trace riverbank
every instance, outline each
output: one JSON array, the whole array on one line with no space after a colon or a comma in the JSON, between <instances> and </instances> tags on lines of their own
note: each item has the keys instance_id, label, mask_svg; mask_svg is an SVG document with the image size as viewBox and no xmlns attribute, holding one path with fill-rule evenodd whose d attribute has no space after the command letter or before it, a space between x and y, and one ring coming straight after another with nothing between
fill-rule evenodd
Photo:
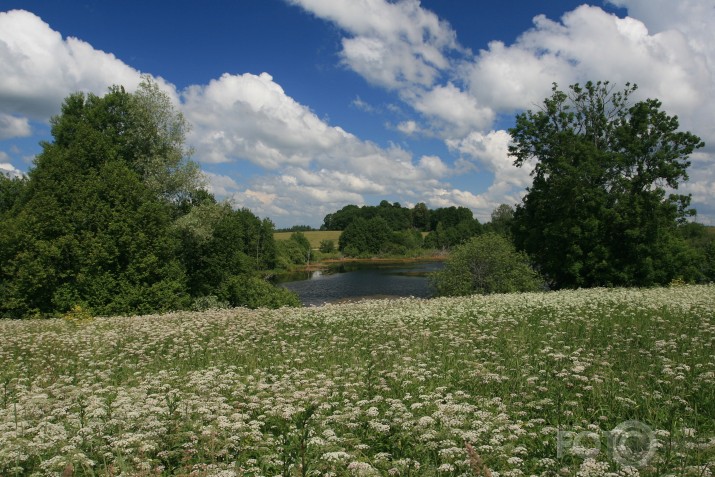
<instances>
[{"instance_id":1,"label":"riverbank","mask_svg":"<svg viewBox=\"0 0 715 477\"><path fill-rule=\"evenodd\" d=\"M382 257L360 258L351 257L331 258L321 259L309 264L298 266L290 272L305 272L325 270L338 265L343 264L357 263L395 265L420 262L441 262L446 260L447 254L436 254L411 257Z\"/></svg>"}]
</instances>

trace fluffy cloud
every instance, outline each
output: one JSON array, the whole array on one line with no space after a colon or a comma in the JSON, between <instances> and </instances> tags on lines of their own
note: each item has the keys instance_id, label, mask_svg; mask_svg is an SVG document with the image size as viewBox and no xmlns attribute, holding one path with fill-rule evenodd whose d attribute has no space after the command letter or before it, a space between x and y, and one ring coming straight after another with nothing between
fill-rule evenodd
<instances>
[{"instance_id":1,"label":"fluffy cloud","mask_svg":"<svg viewBox=\"0 0 715 477\"><path fill-rule=\"evenodd\" d=\"M715 0L682 0L678 1L660 0L611 0L611 3L627 8L630 14L643 21L650 34L659 41L671 44L669 48L664 47L670 62L674 64L683 81L682 85L671 81L659 87L657 97L663 100L664 105L680 116L681 123L685 128L694 130L710 144L715 144L715 123L711 120L712 112L715 107L715 51L712 47L715 42ZM650 80L659 84L658 71L653 71Z\"/></svg>"},{"instance_id":2,"label":"fluffy cloud","mask_svg":"<svg viewBox=\"0 0 715 477\"><path fill-rule=\"evenodd\" d=\"M250 190L259 190L269 198L271 203L283 210L288 210L290 202L318 204L336 202L336 197L362 203L365 195L407 194L413 196L438 184L438 179L448 174L448 167L437 157L426 157L415 162L410 153L397 146L382 148L368 141L363 141L339 127L329 125L315 115L309 108L296 102L266 73L261 74L225 75L205 86L192 86L183 93L183 111L194 127L190 139L197 151L197 157L206 162L220 163L246 160L272 172L254 180ZM261 210L266 210L267 201L257 201L243 191L237 195L242 202L255 204ZM225 188L214 179L212 183L217 191ZM279 204L286 197L285 204Z\"/></svg>"},{"instance_id":3,"label":"fluffy cloud","mask_svg":"<svg viewBox=\"0 0 715 477\"><path fill-rule=\"evenodd\" d=\"M198 161L215 164L250 162L262 171L248 180L231 175L224 166L221 174L206 174L212 191L258 213L308 223L344 205L391 194L404 201L426 201L430 206L465 205L484 218L499 202L515 203L530 180L527 169L515 169L507 155L508 132L495 129L495 120L541 103L555 81L561 86L592 79L606 79L621 85L627 81L639 83L639 95L661 98L667 111L680 116L682 128L698 133L708 144L715 144L715 123L710 119L715 105L715 0L609 0L628 9L630 16L622 19L597 7L584 5L556 20L536 16L533 27L511 44L493 41L475 55L459 45L455 30L415 0L287 0L344 30L339 61L374 85L393 91L411 110L411 115L400 114L400 124L387 126L407 135L406 141L420 135L441 138L454 157L453 163L432 155L417 158L403 145L378 146L319 118L310 108L294 100L269 74L224 75L205 84L194 85L181 92L159 79L194 127L188 140L196 147ZM123 84L131 90L140 82L140 73L113 56L75 38L64 38L32 13L21 11L0 12L0 140L30 135L32 120L46 121L70 92L81 90L102 94L110 84ZM690 181L682 190L692 193L697 209L715 217L715 178L711 168L715 148L694 155ZM490 173L494 181L483 190L462 191L445 182L447 178L476 171ZM353 107L383 115L357 98ZM15 168L3 161L4 172Z\"/></svg>"},{"instance_id":4,"label":"fluffy cloud","mask_svg":"<svg viewBox=\"0 0 715 477\"><path fill-rule=\"evenodd\" d=\"M416 121L412 120L407 120L409 121L404 121L400 123L396 126L397 130L407 135L413 135L420 132L421 130L419 126Z\"/></svg>"},{"instance_id":5,"label":"fluffy cloud","mask_svg":"<svg viewBox=\"0 0 715 477\"><path fill-rule=\"evenodd\" d=\"M16 137L25 137L31 135L31 130L28 118L24 117L18 117L0 112L0 140Z\"/></svg>"},{"instance_id":6,"label":"fluffy cloud","mask_svg":"<svg viewBox=\"0 0 715 477\"><path fill-rule=\"evenodd\" d=\"M476 131L461 139L453 139L446 141L449 148L458 152L476 163L488 171L495 175L494 183L524 189L531 183L530 176L531 170L528 165L518 168L513 165L513 158L508 157L508 146L510 142L510 135L504 130L490 132L486 134Z\"/></svg>"},{"instance_id":7,"label":"fluffy cloud","mask_svg":"<svg viewBox=\"0 0 715 477\"><path fill-rule=\"evenodd\" d=\"M230 196L240 190L240 186L234 179L229 176L203 171L206 185L209 192L217 196L225 197Z\"/></svg>"},{"instance_id":8,"label":"fluffy cloud","mask_svg":"<svg viewBox=\"0 0 715 477\"><path fill-rule=\"evenodd\" d=\"M454 30L433 13L422 8L418 0L410 0L390 3L384 0L289 0L289 2L299 6L319 17L333 22L353 36L342 40L342 62L374 84L393 89L398 89L410 85L431 86L451 63L446 53L452 50L460 50Z\"/></svg>"},{"instance_id":9,"label":"fluffy cloud","mask_svg":"<svg viewBox=\"0 0 715 477\"><path fill-rule=\"evenodd\" d=\"M449 82L448 84L443 86L437 86L428 91L409 95L413 108L432 120L434 127L442 131L442 135L453 136L461 136L473 130L481 130L490 127L494 119L494 112L489 108L481 107L476 98L459 89Z\"/></svg>"},{"instance_id":10,"label":"fluffy cloud","mask_svg":"<svg viewBox=\"0 0 715 477\"><path fill-rule=\"evenodd\" d=\"M443 85L439 82L444 76L453 72L456 58L470 53L456 41L456 33L447 22L440 20L434 13L422 8L418 0L405 0L394 2L383 0L287 0L319 17L334 23L351 36L342 39L341 62L373 84L396 91L405 102L428 119L431 124L431 129L418 129L414 120L403 121L396 129L411 135L417 133L432 135L434 131L441 135L448 129L466 133L472 128L489 127L493 118L493 113L490 109L482 107L473 96L469 96L450 83Z\"/></svg>"},{"instance_id":11,"label":"fluffy cloud","mask_svg":"<svg viewBox=\"0 0 715 477\"><path fill-rule=\"evenodd\" d=\"M194 142L200 157L207 162L226 162L238 159L247 159L264 168L273 169L286 164L308 166L316 156L328 154L343 142L354 140L352 136L339 128L328 126L311 111L288 96L268 73L257 75L250 74L238 75L226 74L204 86L190 86L183 94L183 110L194 129L190 138Z\"/></svg>"},{"instance_id":12,"label":"fluffy cloud","mask_svg":"<svg viewBox=\"0 0 715 477\"><path fill-rule=\"evenodd\" d=\"M114 55L97 50L87 43L72 37L63 39L61 34L51 29L49 25L32 13L20 10L0 12L0 114L21 116L42 121L58 112L61 102L69 93L80 90L103 94L109 85L122 84L131 90L140 83L140 73L117 59Z\"/></svg>"},{"instance_id":13,"label":"fluffy cloud","mask_svg":"<svg viewBox=\"0 0 715 477\"><path fill-rule=\"evenodd\" d=\"M471 192L457 189L435 189L430 191L426 196L425 202L435 208L440 207L461 206L469 208L476 212L476 217L483 222L489 218L489 212L499 204L490 201L485 194L475 194Z\"/></svg>"},{"instance_id":14,"label":"fluffy cloud","mask_svg":"<svg viewBox=\"0 0 715 477\"><path fill-rule=\"evenodd\" d=\"M473 164L477 170L487 171L493 174L492 184L485 191L478 195L451 194L452 199L459 204L473 208L479 220L489 220L491 212L499 205L505 203L511 205L518 203L523 195L527 186L531 183L531 168L527 163L522 167L518 168L513 165L513 158L508 157L508 147L511 137L506 131L500 130L496 131L492 130L488 133L475 131L463 138L446 140L449 149L460 154L465 162ZM468 170L472 169L463 163L462 167Z\"/></svg>"},{"instance_id":15,"label":"fluffy cloud","mask_svg":"<svg viewBox=\"0 0 715 477\"><path fill-rule=\"evenodd\" d=\"M406 0L390 3L376 0L367 2L316 0L290 0L316 15L336 24L349 34L343 41L343 61L370 82L397 91L402 100L423 116L431 130L438 133L449 148L463 157L456 162L457 170L471 171L470 163L493 173L495 178L488 190L473 197L452 193L445 188L435 195L435 203L469 203L476 207L506 197L518 197L518 189L529 183L528 171L516 170L506 156L507 133L503 131L489 132L496 118L533 107L549 95L552 82L564 88L573 83L591 80L608 80L620 86L628 82L639 84L638 97L658 97L667 111L680 117L681 127L700 135L708 143L715 143L715 123L711 120L715 99L715 0L609 0L613 4L627 8L630 15L622 19L595 6L583 5L555 20L537 15L532 29L522 33L511 46L495 40L474 56L459 46L450 26L434 19L428 23L436 35L424 35L425 41L413 33L425 30L424 24L413 19L431 19L433 14L421 8L418 2ZM708 210L715 199L711 169L713 154L707 152L702 159L693 161L691 180L683 189L693 193L697 208ZM410 119L398 124L397 129L409 135L426 131ZM416 51L424 45L429 45L439 61L428 61ZM394 21L398 18L410 18L401 31ZM442 78L450 78L452 82L443 83Z\"/></svg>"},{"instance_id":16,"label":"fluffy cloud","mask_svg":"<svg viewBox=\"0 0 715 477\"><path fill-rule=\"evenodd\" d=\"M487 105L497 112L511 112L532 107L548 95L551 84L556 81L562 88L572 83L598 79L609 80L617 84L636 83L641 87L640 96L659 97L670 111L689 112L698 107L703 99L703 92L713 86L707 59L692 48L683 32L671 29L652 35L642 22L631 17L619 18L598 8L584 5L564 15L559 23L542 16L534 18L534 28L521 35L513 45L507 46L500 42L493 42L472 62L462 67L461 73L468 85L469 91L480 104Z\"/></svg>"},{"instance_id":17,"label":"fluffy cloud","mask_svg":"<svg viewBox=\"0 0 715 477\"><path fill-rule=\"evenodd\" d=\"M205 173L211 191L264 214L293 216L296 210L342 206L345 202L364 203L366 195L406 194L414 197L440 184L439 179L448 173L448 168L439 158L431 156L415 161L409 152L397 146L384 148L359 138L318 118L309 108L293 100L268 73L235 75L226 74L204 85L190 86L180 93L160 79L162 85L193 126L188 140L196 149L196 158L203 163L239 163L247 160L264 170L248 184L239 182L229 174ZM122 84L131 91L139 82L142 74L111 55L75 38L64 38L34 14L23 11L11 11L0 14L0 139L30 135L30 119L44 121L57 112L63 99L73 91L81 90L102 94L112 84ZM422 15L416 4L395 6L391 17L381 26L375 27L372 20L354 26L356 32L371 32L386 40L392 35L403 35L414 43L410 51L426 65L421 74L404 66L397 76L430 83L428 69L447 65L438 50L454 41L454 37L434 15ZM16 170L8 164L3 166L6 174ZM412 20L406 30L402 22L405 18ZM324 5L329 11L332 1Z\"/></svg>"},{"instance_id":18,"label":"fluffy cloud","mask_svg":"<svg viewBox=\"0 0 715 477\"><path fill-rule=\"evenodd\" d=\"M712 27L715 16L715 2L711 0L608 0L611 4L628 9L630 15L641 20L648 28L652 34L675 29L688 34L688 42L696 49L709 55L715 37L715 31Z\"/></svg>"},{"instance_id":19,"label":"fluffy cloud","mask_svg":"<svg viewBox=\"0 0 715 477\"><path fill-rule=\"evenodd\" d=\"M427 172L431 175L435 177L442 177L446 176L450 174L450 169L439 157L435 156L423 156L419 162L419 167Z\"/></svg>"},{"instance_id":20,"label":"fluffy cloud","mask_svg":"<svg viewBox=\"0 0 715 477\"><path fill-rule=\"evenodd\" d=\"M11 163L7 162L0 162L0 174L10 178L20 177L24 176L24 173L18 169L14 167ZM0 161L4 161L8 159L7 154L1 151L0 152Z\"/></svg>"},{"instance_id":21,"label":"fluffy cloud","mask_svg":"<svg viewBox=\"0 0 715 477\"><path fill-rule=\"evenodd\" d=\"M692 194L692 203L698 211L698 221L704 223L711 225L715 225L715 167L713 167L715 155L715 148L711 147L705 152L697 152L691 156L691 166L689 170L689 174L690 180L682 185L679 189L680 193Z\"/></svg>"}]
</instances>

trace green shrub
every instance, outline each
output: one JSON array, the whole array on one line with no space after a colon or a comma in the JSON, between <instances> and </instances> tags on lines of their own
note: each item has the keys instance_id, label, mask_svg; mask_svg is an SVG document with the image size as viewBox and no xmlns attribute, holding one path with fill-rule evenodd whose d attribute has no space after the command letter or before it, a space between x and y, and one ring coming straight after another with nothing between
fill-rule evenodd
<instances>
[{"instance_id":1,"label":"green shrub","mask_svg":"<svg viewBox=\"0 0 715 477\"><path fill-rule=\"evenodd\" d=\"M335 244L333 240L320 240L319 251L322 253L333 253L335 250Z\"/></svg>"},{"instance_id":2,"label":"green shrub","mask_svg":"<svg viewBox=\"0 0 715 477\"><path fill-rule=\"evenodd\" d=\"M517 252L512 244L505 237L492 233L488 233L474 238L453 250L446 262L444 269L432 275L431 280L439 295L459 296L464 295L536 291L542 288L544 281L531 267L527 256L523 253Z\"/></svg>"},{"instance_id":3,"label":"green shrub","mask_svg":"<svg viewBox=\"0 0 715 477\"><path fill-rule=\"evenodd\" d=\"M90 310L78 304L72 307L69 311L62 315L62 318L64 321L73 325L80 325L91 322L95 319Z\"/></svg>"},{"instance_id":4,"label":"green shrub","mask_svg":"<svg viewBox=\"0 0 715 477\"><path fill-rule=\"evenodd\" d=\"M249 275L237 275L227 279L222 286L219 298L224 300L234 307L263 308L278 308L286 306L297 307L302 306L299 297L293 292L284 288L276 287L260 277Z\"/></svg>"}]
</instances>

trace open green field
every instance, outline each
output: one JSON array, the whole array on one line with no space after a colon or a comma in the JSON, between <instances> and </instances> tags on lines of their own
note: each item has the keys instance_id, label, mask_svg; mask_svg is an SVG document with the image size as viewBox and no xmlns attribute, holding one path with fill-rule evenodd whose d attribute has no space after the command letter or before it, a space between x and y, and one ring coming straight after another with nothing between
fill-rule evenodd
<instances>
[{"instance_id":1,"label":"open green field","mask_svg":"<svg viewBox=\"0 0 715 477\"><path fill-rule=\"evenodd\" d=\"M339 238L342 231L308 231L303 233L309 241L313 249L318 249L322 240L332 240L337 248ZM275 240L288 240L293 232L275 232L274 235Z\"/></svg>"},{"instance_id":2,"label":"open green field","mask_svg":"<svg viewBox=\"0 0 715 477\"><path fill-rule=\"evenodd\" d=\"M548 293L424 300L369 301L316 308L250 311L243 309L87 320L0 321L0 476L28 475L367 476L531 476L602 476L711 475L715 465L715 286L687 286L646 290L600 289Z\"/></svg>"}]
</instances>

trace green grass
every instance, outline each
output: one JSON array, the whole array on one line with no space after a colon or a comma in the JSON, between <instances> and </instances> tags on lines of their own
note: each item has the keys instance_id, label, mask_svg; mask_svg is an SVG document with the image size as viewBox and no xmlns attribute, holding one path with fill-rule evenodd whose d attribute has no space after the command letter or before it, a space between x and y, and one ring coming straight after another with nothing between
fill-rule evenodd
<instances>
[{"instance_id":1,"label":"green grass","mask_svg":"<svg viewBox=\"0 0 715 477\"><path fill-rule=\"evenodd\" d=\"M621 464L643 462L638 475L709 475L715 461L715 286L689 286L647 290L599 289L552 293L423 300L370 301L317 308L250 311L242 309L135 317L98 318L94 320L0 321L0 475L59 475L70 466L75 475L408 475L448 476L485 475L475 459L502 476L629 475ZM579 443L600 452L591 460L577 453ZM631 434L612 433L629 425Z\"/></svg>"},{"instance_id":2,"label":"green grass","mask_svg":"<svg viewBox=\"0 0 715 477\"><path fill-rule=\"evenodd\" d=\"M305 232L302 232L306 237L310 243L313 249L318 249L322 240L332 240L337 248L341 231L309 231ZM274 240L288 240L293 232L274 232Z\"/></svg>"}]
</instances>

